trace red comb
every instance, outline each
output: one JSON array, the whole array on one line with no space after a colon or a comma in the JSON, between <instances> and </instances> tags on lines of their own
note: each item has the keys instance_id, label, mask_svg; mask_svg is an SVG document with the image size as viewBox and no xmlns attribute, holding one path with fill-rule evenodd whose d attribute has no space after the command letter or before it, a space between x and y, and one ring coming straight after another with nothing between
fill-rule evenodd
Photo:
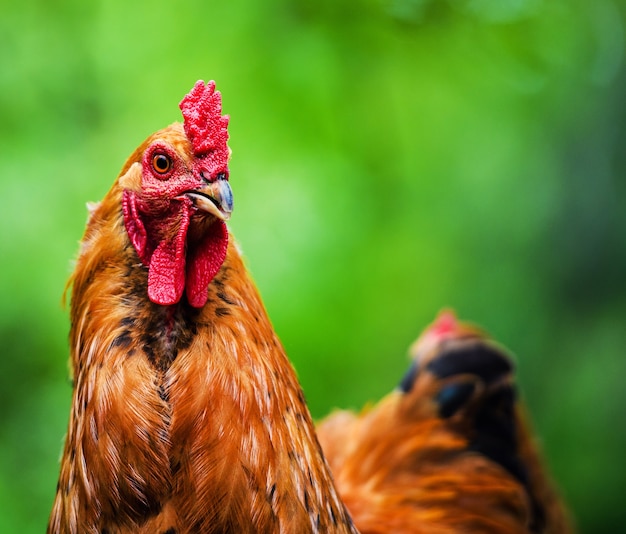
<instances>
[{"instance_id":1,"label":"red comb","mask_svg":"<svg viewBox=\"0 0 626 534\"><path fill-rule=\"evenodd\" d=\"M438 315L434 322L428 328L428 332L435 335L437 337L443 337L452 333L458 330L460 326L455 313L449 309L443 309Z\"/></svg>"},{"instance_id":2,"label":"red comb","mask_svg":"<svg viewBox=\"0 0 626 534\"><path fill-rule=\"evenodd\" d=\"M227 128L229 120L229 116L222 116L222 105L220 92L215 90L215 82L211 81L206 84L201 79L195 85L191 91L184 97L179 106L184 118L184 130L193 147L194 154L199 157L204 156L212 152L217 160L227 161L229 153L227 144L228 136Z\"/></svg>"}]
</instances>

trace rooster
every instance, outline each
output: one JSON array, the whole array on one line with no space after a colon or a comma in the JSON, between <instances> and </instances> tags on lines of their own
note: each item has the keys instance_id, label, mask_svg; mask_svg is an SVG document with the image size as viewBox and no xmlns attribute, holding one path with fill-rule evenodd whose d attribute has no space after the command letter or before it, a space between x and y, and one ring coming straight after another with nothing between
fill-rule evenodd
<instances>
[{"instance_id":1,"label":"rooster","mask_svg":"<svg viewBox=\"0 0 626 534\"><path fill-rule=\"evenodd\" d=\"M326 461L300 386L225 223L233 211L233 197L229 182L228 116L222 116L221 97L213 82L199 81L180 104L183 120L153 134L132 154L102 202L92 207L71 283L70 346L74 388L68 429L48 532L78 534L272 532L357 533L352 516L359 521L364 532L452 532L450 525L472 525L499 524L500 514L524 527L497 532L531 532L547 513L540 505L553 494L540 489L541 470L535 477L534 451L517 431L517 413L511 408L510 367L502 367L507 358L492 358L497 368L486 377L483 369L452 362L436 351L442 343L484 343L480 337L427 335L420 343L416 363L398 391L361 417L338 412L318 429L332 465ZM481 431L493 415L504 424L495 444ZM510 466L493 451L501 446L514 458ZM465 510L475 521L453 519ZM495 413L483 399L497 399Z\"/></svg>"},{"instance_id":2,"label":"rooster","mask_svg":"<svg viewBox=\"0 0 626 534\"><path fill-rule=\"evenodd\" d=\"M229 182L227 117L221 115L221 97L214 83L198 82L180 104L185 124L174 124L150 136L130 157L106 197L92 208L72 278L70 349L74 386L68 432L48 532L55 533L293 532L357 532L336 491L299 384L225 224L234 208Z\"/></svg>"}]
</instances>

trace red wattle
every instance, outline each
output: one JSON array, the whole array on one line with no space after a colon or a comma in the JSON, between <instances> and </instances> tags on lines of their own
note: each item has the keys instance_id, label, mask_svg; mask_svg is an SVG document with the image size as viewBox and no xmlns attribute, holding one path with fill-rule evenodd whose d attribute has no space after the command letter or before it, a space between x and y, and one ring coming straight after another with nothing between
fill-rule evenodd
<instances>
[{"instance_id":1,"label":"red wattle","mask_svg":"<svg viewBox=\"0 0 626 534\"><path fill-rule=\"evenodd\" d=\"M138 255L144 263L147 261L147 233L144 225L137 211L136 198L132 192L126 190L123 192L122 207L125 225L129 237Z\"/></svg>"},{"instance_id":2,"label":"red wattle","mask_svg":"<svg viewBox=\"0 0 626 534\"><path fill-rule=\"evenodd\" d=\"M176 304L182 296L185 286L185 246L187 231L189 224L189 211L184 207L180 212L180 224L177 235L171 240L163 239L152 254L149 262L148 285L148 296L152 302L162 305L169 305Z\"/></svg>"},{"instance_id":3,"label":"red wattle","mask_svg":"<svg viewBox=\"0 0 626 534\"><path fill-rule=\"evenodd\" d=\"M189 254L187 266L186 295L191 306L198 308L205 306L208 296L208 286L219 270L225 259L228 245L228 231L224 222L217 220L202 239Z\"/></svg>"}]
</instances>

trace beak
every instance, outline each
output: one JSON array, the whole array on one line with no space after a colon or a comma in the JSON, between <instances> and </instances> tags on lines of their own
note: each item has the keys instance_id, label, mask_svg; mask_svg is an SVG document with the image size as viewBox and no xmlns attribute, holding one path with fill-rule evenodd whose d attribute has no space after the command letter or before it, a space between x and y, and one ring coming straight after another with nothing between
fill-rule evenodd
<instances>
[{"instance_id":1,"label":"beak","mask_svg":"<svg viewBox=\"0 0 626 534\"><path fill-rule=\"evenodd\" d=\"M188 191L185 193L193 202L196 208L200 210L211 214L221 220L225 221L230 218L233 208L233 196L231 188L228 181L224 179L219 179L213 182L207 183L202 187L195 190Z\"/></svg>"}]
</instances>

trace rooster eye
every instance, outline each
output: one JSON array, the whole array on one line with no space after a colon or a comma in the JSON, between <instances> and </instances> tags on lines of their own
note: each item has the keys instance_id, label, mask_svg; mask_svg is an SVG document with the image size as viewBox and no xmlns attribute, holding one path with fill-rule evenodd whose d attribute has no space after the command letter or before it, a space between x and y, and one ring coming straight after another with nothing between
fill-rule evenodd
<instances>
[{"instance_id":1,"label":"rooster eye","mask_svg":"<svg viewBox=\"0 0 626 534\"><path fill-rule=\"evenodd\" d=\"M167 155L160 153L158 153L153 156L152 161L152 166L155 171L159 174L165 174L171 169L172 165L171 159Z\"/></svg>"}]
</instances>

